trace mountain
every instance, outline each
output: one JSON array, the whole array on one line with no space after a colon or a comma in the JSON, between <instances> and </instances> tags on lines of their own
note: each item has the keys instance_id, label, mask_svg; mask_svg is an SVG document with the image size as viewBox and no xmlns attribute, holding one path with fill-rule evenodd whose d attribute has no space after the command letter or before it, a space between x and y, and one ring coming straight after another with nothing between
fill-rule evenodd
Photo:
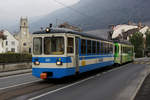
<instances>
[{"instance_id":1,"label":"mountain","mask_svg":"<svg viewBox=\"0 0 150 100\"><path fill-rule=\"evenodd\" d=\"M127 21L132 21L136 23L140 21L141 22L149 22L150 20L150 15L149 10L150 8L149 3L150 5L150 0L82 0L76 4L72 5L70 9L70 7L63 8L49 14L43 17L37 21L32 23L30 26L33 31L38 30L39 30L40 26L45 27L50 23L56 24L56 20L57 22L57 24L64 23L62 22L67 22L73 25L75 25L80 26L83 30L88 31L86 30L103 29L108 28L109 25L114 24L121 24L129 22Z\"/></svg>"}]
</instances>

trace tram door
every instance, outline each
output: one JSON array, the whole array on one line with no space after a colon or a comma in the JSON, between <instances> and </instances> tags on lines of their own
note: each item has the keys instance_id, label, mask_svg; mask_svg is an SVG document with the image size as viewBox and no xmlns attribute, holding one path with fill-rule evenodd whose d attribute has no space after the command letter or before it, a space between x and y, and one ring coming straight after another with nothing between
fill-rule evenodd
<instances>
[{"instance_id":1,"label":"tram door","mask_svg":"<svg viewBox=\"0 0 150 100\"><path fill-rule=\"evenodd\" d=\"M75 60L76 70L76 74L80 73L79 72L79 38L77 37L75 37Z\"/></svg>"}]
</instances>

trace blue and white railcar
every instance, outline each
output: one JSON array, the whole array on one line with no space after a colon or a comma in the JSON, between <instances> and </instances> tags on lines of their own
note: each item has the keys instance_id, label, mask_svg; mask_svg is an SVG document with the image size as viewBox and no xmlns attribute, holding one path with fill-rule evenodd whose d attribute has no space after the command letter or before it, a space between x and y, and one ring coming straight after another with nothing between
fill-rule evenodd
<instances>
[{"instance_id":1,"label":"blue and white railcar","mask_svg":"<svg viewBox=\"0 0 150 100\"><path fill-rule=\"evenodd\" d=\"M114 63L114 46L113 42L105 40L97 36L89 35L85 33L81 33L73 31L68 29L58 28L47 28L46 30L33 33L33 47L32 70L32 74L37 77L44 79L51 78L61 78L66 76L75 75L76 73L80 73L85 72L99 68L111 65L115 64Z\"/></svg>"}]
</instances>

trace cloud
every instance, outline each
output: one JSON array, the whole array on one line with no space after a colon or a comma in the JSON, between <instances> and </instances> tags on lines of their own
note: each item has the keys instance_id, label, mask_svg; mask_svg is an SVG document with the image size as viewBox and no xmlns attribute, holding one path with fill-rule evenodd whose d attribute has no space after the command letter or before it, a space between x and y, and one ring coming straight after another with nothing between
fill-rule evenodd
<instances>
[{"instance_id":1,"label":"cloud","mask_svg":"<svg viewBox=\"0 0 150 100\"><path fill-rule=\"evenodd\" d=\"M13 25L17 21L18 21L21 16L27 17L31 17L47 15L47 14L63 7L65 7L61 5L56 2L54 1L56 0L1 0L0 3L0 27L1 29L1 25L6 26ZM78 2L79 1L81 0L57 0L60 2L64 3L66 5L71 5ZM9 25L8 24L9 22Z\"/></svg>"},{"instance_id":2,"label":"cloud","mask_svg":"<svg viewBox=\"0 0 150 100\"><path fill-rule=\"evenodd\" d=\"M0 3L0 9L6 10L5 11L5 13L9 15L7 16L16 16L14 15L19 16L38 16L46 14L62 7L62 6L58 4L55 2L53 1L55 0L2 0ZM72 4L78 1L79 0L74 0L74 2L71 1L73 0L59 0L59 1L64 3L68 5Z\"/></svg>"}]
</instances>

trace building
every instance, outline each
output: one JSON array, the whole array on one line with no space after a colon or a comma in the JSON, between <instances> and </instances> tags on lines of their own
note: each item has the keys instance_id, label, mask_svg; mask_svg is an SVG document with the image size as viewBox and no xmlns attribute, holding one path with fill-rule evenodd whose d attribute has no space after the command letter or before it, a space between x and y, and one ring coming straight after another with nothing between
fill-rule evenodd
<instances>
[{"instance_id":1,"label":"building","mask_svg":"<svg viewBox=\"0 0 150 100\"><path fill-rule=\"evenodd\" d=\"M13 36L13 35L6 30L1 30L0 33L1 34L0 37L0 53L14 52L17 53L20 51L18 51L19 43Z\"/></svg>"},{"instance_id":2,"label":"building","mask_svg":"<svg viewBox=\"0 0 150 100\"><path fill-rule=\"evenodd\" d=\"M32 36L29 32L28 19L26 18L21 18L20 21L20 32L19 33L15 35L15 37L19 42L19 52L22 53L31 53L32 40Z\"/></svg>"},{"instance_id":3,"label":"building","mask_svg":"<svg viewBox=\"0 0 150 100\"><path fill-rule=\"evenodd\" d=\"M4 36L3 31L0 31L0 53L3 53L4 51L4 41L6 38L6 36Z\"/></svg>"},{"instance_id":4,"label":"building","mask_svg":"<svg viewBox=\"0 0 150 100\"><path fill-rule=\"evenodd\" d=\"M129 37L133 35L133 34L137 32L141 32L142 33L144 38L146 38L146 35L145 34L149 28L148 26L142 26L142 25L140 22L138 25L134 25L130 24L126 25L128 24L121 25L118 25L113 28L112 37L112 39L127 40L129 40Z\"/></svg>"}]
</instances>

